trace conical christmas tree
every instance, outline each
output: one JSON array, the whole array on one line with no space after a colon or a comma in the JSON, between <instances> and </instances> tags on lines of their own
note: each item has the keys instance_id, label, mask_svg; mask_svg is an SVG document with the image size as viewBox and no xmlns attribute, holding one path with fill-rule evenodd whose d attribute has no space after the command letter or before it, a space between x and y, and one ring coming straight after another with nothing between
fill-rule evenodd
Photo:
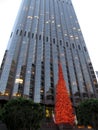
<instances>
[{"instance_id":1,"label":"conical christmas tree","mask_svg":"<svg viewBox=\"0 0 98 130\"><path fill-rule=\"evenodd\" d=\"M66 86L66 84L64 80L62 69L61 64L59 64L58 77L58 82L56 87L56 91L55 106L55 123L58 124L68 124L73 125L74 123L74 116L73 111L72 104L70 100Z\"/></svg>"}]
</instances>

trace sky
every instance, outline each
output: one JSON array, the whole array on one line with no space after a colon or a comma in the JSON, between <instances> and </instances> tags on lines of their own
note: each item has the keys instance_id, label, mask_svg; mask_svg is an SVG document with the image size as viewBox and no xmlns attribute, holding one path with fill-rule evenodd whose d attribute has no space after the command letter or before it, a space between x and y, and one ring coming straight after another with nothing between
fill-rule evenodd
<instances>
[{"instance_id":1,"label":"sky","mask_svg":"<svg viewBox=\"0 0 98 130\"><path fill-rule=\"evenodd\" d=\"M98 28L98 0L72 0L73 5L79 22L84 38L84 39L86 43L87 48L89 52L90 57L95 71L98 71L98 30L97 32ZM0 66L1 64L5 50L6 50L9 38L15 21L18 11L20 4L22 0L0 0Z\"/></svg>"}]
</instances>

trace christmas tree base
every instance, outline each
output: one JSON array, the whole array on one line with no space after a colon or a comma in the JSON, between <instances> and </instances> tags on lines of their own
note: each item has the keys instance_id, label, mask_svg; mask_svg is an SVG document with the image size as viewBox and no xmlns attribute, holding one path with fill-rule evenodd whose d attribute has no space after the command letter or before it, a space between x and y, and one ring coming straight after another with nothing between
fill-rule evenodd
<instances>
[{"instance_id":1,"label":"christmas tree base","mask_svg":"<svg viewBox=\"0 0 98 130\"><path fill-rule=\"evenodd\" d=\"M69 124L59 124L58 126L59 130L73 130L73 127Z\"/></svg>"}]
</instances>

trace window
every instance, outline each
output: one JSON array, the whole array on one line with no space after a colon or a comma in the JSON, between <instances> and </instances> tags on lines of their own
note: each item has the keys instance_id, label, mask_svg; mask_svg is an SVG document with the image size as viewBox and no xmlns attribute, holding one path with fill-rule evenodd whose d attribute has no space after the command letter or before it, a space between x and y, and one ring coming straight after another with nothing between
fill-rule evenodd
<instances>
[{"instance_id":1,"label":"window","mask_svg":"<svg viewBox=\"0 0 98 130\"><path fill-rule=\"evenodd\" d=\"M80 45L78 45L79 50L81 50Z\"/></svg>"},{"instance_id":2,"label":"window","mask_svg":"<svg viewBox=\"0 0 98 130\"><path fill-rule=\"evenodd\" d=\"M73 50L75 48L74 43L72 44Z\"/></svg>"},{"instance_id":3,"label":"window","mask_svg":"<svg viewBox=\"0 0 98 130\"><path fill-rule=\"evenodd\" d=\"M32 39L34 37L34 33L32 33Z\"/></svg>"},{"instance_id":4,"label":"window","mask_svg":"<svg viewBox=\"0 0 98 130\"><path fill-rule=\"evenodd\" d=\"M85 46L84 49L85 53L87 50Z\"/></svg>"},{"instance_id":5,"label":"window","mask_svg":"<svg viewBox=\"0 0 98 130\"><path fill-rule=\"evenodd\" d=\"M66 42L66 46L68 47L68 42Z\"/></svg>"},{"instance_id":6,"label":"window","mask_svg":"<svg viewBox=\"0 0 98 130\"><path fill-rule=\"evenodd\" d=\"M30 32L28 32L28 38L30 38Z\"/></svg>"},{"instance_id":7,"label":"window","mask_svg":"<svg viewBox=\"0 0 98 130\"><path fill-rule=\"evenodd\" d=\"M41 40L41 34L39 37L39 40Z\"/></svg>"},{"instance_id":8,"label":"window","mask_svg":"<svg viewBox=\"0 0 98 130\"><path fill-rule=\"evenodd\" d=\"M53 39L53 43L55 44L55 39Z\"/></svg>"},{"instance_id":9,"label":"window","mask_svg":"<svg viewBox=\"0 0 98 130\"><path fill-rule=\"evenodd\" d=\"M18 34L19 30L17 30L16 32L16 36Z\"/></svg>"},{"instance_id":10,"label":"window","mask_svg":"<svg viewBox=\"0 0 98 130\"><path fill-rule=\"evenodd\" d=\"M20 32L20 37L22 34L22 29Z\"/></svg>"},{"instance_id":11,"label":"window","mask_svg":"<svg viewBox=\"0 0 98 130\"><path fill-rule=\"evenodd\" d=\"M62 45L62 40L60 40L60 45Z\"/></svg>"},{"instance_id":12,"label":"window","mask_svg":"<svg viewBox=\"0 0 98 130\"><path fill-rule=\"evenodd\" d=\"M37 38L37 33L36 35L36 40Z\"/></svg>"},{"instance_id":13,"label":"window","mask_svg":"<svg viewBox=\"0 0 98 130\"><path fill-rule=\"evenodd\" d=\"M46 42L48 42L48 37L46 37Z\"/></svg>"},{"instance_id":14,"label":"window","mask_svg":"<svg viewBox=\"0 0 98 130\"><path fill-rule=\"evenodd\" d=\"M43 35L43 41L45 41L45 37Z\"/></svg>"},{"instance_id":15,"label":"window","mask_svg":"<svg viewBox=\"0 0 98 130\"><path fill-rule=\"evenodd\" d=\"M26 36L26 30L24 33L24 36Z\"/></svg>"}]
</instances>

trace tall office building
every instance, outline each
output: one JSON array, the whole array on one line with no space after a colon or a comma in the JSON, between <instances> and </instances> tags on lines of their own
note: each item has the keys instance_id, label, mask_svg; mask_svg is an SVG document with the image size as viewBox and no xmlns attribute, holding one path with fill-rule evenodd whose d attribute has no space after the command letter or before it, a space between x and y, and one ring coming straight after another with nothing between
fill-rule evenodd
<instances>
[{"instance_id":1,"label":"tall office building","mask_svg":"<svg viewBox=\"0 0 98 130\"><path fill-rule=\"evenodd\" d=\"M11 98L22 96L34 100L34 102L43 103L53 105L55 97L55 90L58 79L58 62L60 62L62 66L64 78L66 82L68 91L74 106L78 104L77 103L84 99L93 97L98 98L98 87L95 75L93 69L92 65L82 34L73 6L71 0L22 0L18 15L15 22L9 41L7 50L6 50L0 71L0 99L4 99L7 100Z\"/></svg>"}]
</instances>

